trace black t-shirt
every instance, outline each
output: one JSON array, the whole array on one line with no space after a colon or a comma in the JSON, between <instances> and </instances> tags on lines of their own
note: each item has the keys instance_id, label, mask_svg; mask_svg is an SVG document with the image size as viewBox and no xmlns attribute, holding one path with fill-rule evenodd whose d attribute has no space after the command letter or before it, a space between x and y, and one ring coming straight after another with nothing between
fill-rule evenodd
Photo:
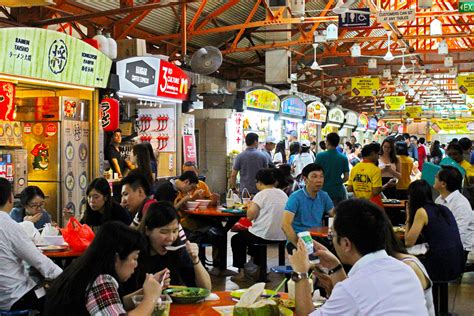
<instances>
[{"instance_id":1,"label":"black t-shirt","mask_svg":"<svg viewBox=\"0 0 474 316\"><path fill-rule=\"evenodd\" d=\"M82 224L86 224L90 226L100 226L106 222L111 221L118 221L122 222L127 225L130 225L131 221L132 221L130 213L121 206L116 201L112 201L112 203L109 212L102 213L97 211L90 210L87 214L81 221Z\"/></svg>"},{"instance_id":2,"label":"black t-shirt","mask_svg":"<svg viewBox=\"0 0 474 316\"><path fill-rule=\"evenodd\" d=\"M196 287L194 268L190 257L185 247L184 247L176 251L169 251L163 256L158 254L150 256L149 251L140 252L138 263L138 266L133 274L128 281L123 284L123 296L142 288L145 277L147 273L154 274L166 268L170 270L171 285L185 285L189 287ZM182 244L182 241L177 240L174 245L178 245Z\"/></svg>"},{"instance_id":3,"label":"black t-shirt","mask_svg":"<svg viewBox=\"0 0 474 316\"><path fill-rule=\"evenodd\" d=\"M168 201L174 204L174 202L177 196L178 196L178 192L174 187L170 180L161 180L157 182L154 197L155 200L160 201Z\"/></svg>"},{"instance_id":4,"label":"black t-shirt","mask_svg":"<svg viewBox=\"0 0 474 316\"><path fill-rule=\"evenodd\" d=\"M127 166L119 151L112 145L110 145L106 148L105 157L109 162L110 166L114 173L118 173L118 170L116 170L115 166L112 162L113 158L117 159L118 165L119 165L121 174L124 174L125 170L126 168L127 170Z\"/></svg>"}]
</instances>

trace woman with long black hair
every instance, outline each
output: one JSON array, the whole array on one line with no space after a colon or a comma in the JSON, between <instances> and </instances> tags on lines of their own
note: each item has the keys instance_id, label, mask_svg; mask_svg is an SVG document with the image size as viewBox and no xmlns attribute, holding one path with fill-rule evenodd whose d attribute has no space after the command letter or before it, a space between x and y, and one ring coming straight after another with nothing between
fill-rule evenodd
<instances>
[{"instance_id":1,"label":"woman with long black hair","mask_svg":"<svg viewBox=\"0 0 474 316\"><path fill-rule=\"evenodd\" d=\"M393 137L388 137L382 142L380 155L378 161L378 165L381 170L382 178L382 185L389 183L391 179L396 178L397 182L401 177L401 168L399 159L398 159L395 147L395 142ZM396 198L397 193L395 184L393 185L387 185L383 192L386 197L390 199Z\"/></svg>"},{"instance_id":2,"label":"woman with long black hair","mask_svg":"<svg viewBox=\"0 0 474 316\"><path fill-rule=\"evenodd\" d=\"M407 217L405 239L405 245L408 247L414 246L421 236L423 240L428 244L429 249L425 257L422 261L427 270L429 275L433 281L447 281L455 279L462 273L464 266L464 252L457 224L451 211L447 207L433 203L431 187L425 180L416 180L410 184L408 189L409 203L407 210Z\"/></svg>"},{"instance_id":3,"label":"woman with long black hair","mask_svg":"<svg viewBox=\"0 0 474 316\"><path fill-rule=\"evenodd\" d=\"M136 167L130 173L138 173L144 175L147 179L150 185L153 186L154 178L151 169L150 155L149 150L144 143L140 143L133 146L130 158L131 163Z\"/></svg>"},{"instance_id":4,"label":"woman with long black hair","mask_svg":"<svg viewBox=\"0 0 474 316\"><path fill-rule=\"evenodd\" d=\"M273 162L275 166L279 166L278 165L287 163L286 154L286 145L284 140L283 140L279 142L278 142L276 146L275 152L273 158Z\"/></svg>"},{"instance_id":5,"label":"woman with long black hair","mask_svg":"<svg viewBox=\"0 0 474 316\"><path fill-rule=\"evenodd\" d=\"M137 231L119 222L110 222L103 225L86 251L69 266L52 284L47 293L44 315L48 316L57 315L128 315L132 316L151 315L154 308L156 300L160 295L162 290L158 280L164 278L166 271L155 275L148 274L143 283L143 289L133 294L143 294L143 300L139 305L127 313L124 304L131 307L131 296L124 297L122 302L119 292L120 283L127 281L131 276L137 266L138 256L144 242L142 235Z\"/></svg>"}]
</instances>

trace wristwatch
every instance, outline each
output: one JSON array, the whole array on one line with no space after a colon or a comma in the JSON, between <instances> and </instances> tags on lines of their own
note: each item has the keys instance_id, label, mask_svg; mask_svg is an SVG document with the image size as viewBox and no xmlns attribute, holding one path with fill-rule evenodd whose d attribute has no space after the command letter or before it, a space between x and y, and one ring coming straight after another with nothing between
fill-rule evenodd
<instances>
[{"instance_id":1,"label":"wristwatch","mask_svg":"<svg viewBox=\"0 0 474 316\"><path fill-rule=\"evenodd\" d=\"M295 282L297 282L304 279L309 279L309 277L308 273L304 272L292 272L291 275L291 279Z\"/></svg>"},{"instance_id":2,"label":"wristwatch","mask_svg":"<svg viewBox=\"0 0 474 316\"><path fill-rule=\"evenodd\" d=\"M343 268L342 264L338 264L335 268L331 269L328 271L328 275L331 275L335 273Z\"/></svg>"}]
</instances>

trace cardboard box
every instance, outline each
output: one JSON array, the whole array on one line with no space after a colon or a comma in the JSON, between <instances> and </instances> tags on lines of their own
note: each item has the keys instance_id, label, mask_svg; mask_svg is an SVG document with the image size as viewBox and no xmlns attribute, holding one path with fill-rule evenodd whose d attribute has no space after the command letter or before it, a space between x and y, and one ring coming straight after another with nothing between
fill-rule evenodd
<instances>
[{"instance_id":1,"label":"cardboard box","mask_svg":"<svg viewBox=\"0 0 474 316\"><path fill-rule=\"evenodd\" d=\"M197 94L206 93L214 93L212 94L218 93L218 89L219 89L218 85L213 83L200 83L197 85L196 92Z\"/></svg>"},{"instance_id":2,"label":"cardboard box","mask_svg":"<svg viewBox=\"0 0 474 316\"><path fill-rule=\"evenodd\" d=\"M146 45L146 41L143 39L126 39L122 40L117 40L117 59L122 59L130 57L143 56L147 55Z\"/></svg>"}]
</instances>

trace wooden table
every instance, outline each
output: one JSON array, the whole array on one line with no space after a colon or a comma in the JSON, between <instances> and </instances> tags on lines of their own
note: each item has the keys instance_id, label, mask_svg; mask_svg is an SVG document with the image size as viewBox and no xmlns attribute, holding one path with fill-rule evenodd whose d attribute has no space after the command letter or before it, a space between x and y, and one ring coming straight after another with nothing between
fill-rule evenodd
<instances>
[{"instance_id":1,"label":"wooden table","mask_svg":"<svg viewBox=\"0 0 474 316\"><path fill-rule=\"evenodd\" d=\"M405 211L407 202L407 200L400 200L400 203L395 204L391 203L384 203L383 205L386 213L392 223L392 225L397 226L401 224L405 223L406 215Z\"/></svg>"},{"instance_id":2,"label":"wooden table","mask_svg":"<svg viewBox=\"0 0 474 316\"><path fill-rule=\"evenodd\" d=\"M230 292L224 291L213 292L220 297L220 300L214 301L205 301L201 303L189 304L177 304L175 303L171 304L170 312L170 316L208 316L216 316L221 315L212 307L219 306L224 306L235 305L236 301L232 300ZM279 293L282 297L287 298L287 293Z\"/></svg>"},{"instance_id":3,"label":"wooden table","mask_svg":"<svg viewBox=\"0 0 474 316\"><path fill-rule=\"evenodd\" d=\"M219 270L226 270L227 266L227 233L238 220L243 217L246 217L246 212L236 213L232 213L220 211L215 207L205 210L197 210L191 211L187 210L183 211L190 216L203 217L211 218L223 222L227 222L222 226L224 233L223 240L219 243L221 246L219 250Z\"/></svg>"},{"instance_id":4,"label":"wooden table","mask_svg":"<svg viewBox=\"0 0 474 316\"><path fill-rule=\"evenodd\" d=\"M310 233L312 237L327 238L328 236L328 231L329 227L328 226L324 226L322 227L314 227L310 229L309 230ZM400 231L401 232L395 232L395 235L401 240L405 239L404 238L404 232Z\"/></svg>"},{"instance_id":5,"label":"wooden table","mask_svg":"<svg viewBox=\"0 0 474 316\"><path fill-rule=\"evenodd\" d=\"M80 252L73 250L70 248L64 251L44 251L43 254L54 261L57 265L63 268L67 267L72 261L82 255L84 251Z\"/></svg>"}]
</instances>

